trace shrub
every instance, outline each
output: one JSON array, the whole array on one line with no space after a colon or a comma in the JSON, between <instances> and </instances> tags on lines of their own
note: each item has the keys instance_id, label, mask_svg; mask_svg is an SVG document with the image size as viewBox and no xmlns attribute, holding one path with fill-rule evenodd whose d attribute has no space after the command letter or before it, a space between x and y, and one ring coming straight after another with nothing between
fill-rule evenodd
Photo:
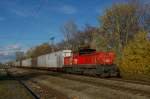
<instances>
[{"instance_id":1,"label":"shrub","mask_svg":"<svg viewBox=\"0 0 150 99\"><path fill-rule=\"evenodd\" d=\"M150 41L148 39L148 35L147 37L148 33L146 32L139 32L134 38L133 40L129 42L127 46L126 45L123 51L123 55L120 62L119 61L119 66L120 70L124 77L124 75L150 75Z\"/></svg>"}]
</instances>

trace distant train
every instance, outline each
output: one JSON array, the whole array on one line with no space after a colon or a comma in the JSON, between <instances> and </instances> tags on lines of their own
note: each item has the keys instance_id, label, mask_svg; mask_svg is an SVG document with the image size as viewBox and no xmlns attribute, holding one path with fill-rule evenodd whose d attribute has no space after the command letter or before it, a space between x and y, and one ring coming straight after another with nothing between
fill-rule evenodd
<instances>
[{"instance_id":1,"label":"distant train","mask_svg":"<svg viewBox=\"0 0 150 99\"><path fill-rule=\"evenodd\" d=\"M96 75L102 77L107 77L118 76L119 74L119 72L117 66L114 64L115 58L116 57L114 52L98 52L94 49L89 49L85 48L87 49L81 49L77 52L73 52L70 50L63 50L55 52L40 56L36 58L33 58L27 59L20 61L15 61L13 65L17 67L24 67L33 68L48 69L52 71L63 72L67 73L71 73L87 75Z\"/></svg>"}]
</instances>

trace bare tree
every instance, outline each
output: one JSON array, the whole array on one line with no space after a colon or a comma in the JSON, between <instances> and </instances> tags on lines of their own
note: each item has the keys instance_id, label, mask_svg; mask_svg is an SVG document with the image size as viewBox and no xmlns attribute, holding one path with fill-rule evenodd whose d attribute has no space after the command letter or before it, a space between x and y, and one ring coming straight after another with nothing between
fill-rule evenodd
<instances>
[{"instance_id":1,"label":"bare tree","mask_svg":"<svg viewBox=\"0 0 150 99\"><path fill-rule=\"evenodd\" d=\"M118 50L118 53L121 53L122 49L127 45L129 40L133 39L134 35L140 31L144 30L147 31L149 30L148 26L150 25L147 20L150 18L150 10L148 4L144 4L143 2L140 2L140 0L136 0L136 2L134 2L131 0L127 3L122 3L114 5L110 8L106 9L106 10L103 16L100 17L101 28L105 31L105 33L109 34L110 41L109 44L110 45Z\"/></svg>"},{"instance_id":2,"label":"bare tree","mask_svg":"<svg viewBox=\"0 0 150 99\"><path fill-rule=\"evenodd\" d=\"M67 44L65 44L67 48L73 48L73 42L74 44L73 40L74 36L77 32L78 31L77 26L74 21L70 20L68 21L62 26L61 30L64 36L65 40L65 43Z\"/></svg>"}]
</instances>

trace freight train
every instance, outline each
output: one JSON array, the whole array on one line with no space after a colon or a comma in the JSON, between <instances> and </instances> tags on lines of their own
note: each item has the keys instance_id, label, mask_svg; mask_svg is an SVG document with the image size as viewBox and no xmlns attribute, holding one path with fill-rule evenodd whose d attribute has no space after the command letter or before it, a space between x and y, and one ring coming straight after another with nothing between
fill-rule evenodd
<instances>
[{"instance_id":1,"label":"freight train","mask_svg":"<svg viewBox=\"0 0 150 99\"><path fill-rule=\"evenodd\" d=\"M119 74L119 72L117 66L114 64L115 58L116 57L114 52L98 52L94 49L89 49L85 48L87 49L80 49L80 50L76 52L72 52L72 50L63 50L55 52L50 53L45 55L40 56L36 58L32 58L19 61L15 61L13 65L17 67L37 68L43 69L47 69L53 71L61 72L78 74L89 75L96 75L102 77L107 77L118 76Z\"/></svg>"}]
</instances>

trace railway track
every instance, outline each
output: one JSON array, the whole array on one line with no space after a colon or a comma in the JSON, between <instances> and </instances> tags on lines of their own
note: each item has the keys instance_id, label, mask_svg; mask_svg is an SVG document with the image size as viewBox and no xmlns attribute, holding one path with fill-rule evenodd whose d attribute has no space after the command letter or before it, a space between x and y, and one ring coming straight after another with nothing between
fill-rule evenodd
<instances>
[{"instance_id":1,"label":"railway track","mask_svg":"<svg viewBox=\"0 0 150 99\"><path fill-rule=\"evenodd\" d=\"M134 83L132 84L136 83L136 84L149 85L150 87L150 81L145 81L133 80L120 78L110 78L107 80L120 81L130 83Z\"/></svg>"},{"instance_id":2,"label":"railway track","mask_svg":"<svg viewBox=\"0 0 150 99\"><path fill-rule=\"evenodd\" d=\"M24 88L28 90L28 93L29 91L31 95L34 96L34 99L40 99L40 96L34 92L33 92L31 88L22 81L20 80L18 80L19 83L24 86Z\"/></svg>"},{"instance_id":3,"label":"railway track","mask_svg":"<svg viewBox=\"0 0 150 99\"><path fill-rule=\"evenodd\" d=\"M150 80L149 81L142 81L142 80L131 80L131 79L123 79L123 78L112 77L112 78L110 77L110 78L101 78L96 76L91 76L89 75L89 76L88 75L80 75L80 74L68 74L68 73L52 72L52 73L47 73L48 75L52 75L52 76L59 76L59 75L63 75L63 76L61 76L61 77L65 78L66 76L65 75L67 75L67 77L69 77L69 78L66 78L66 79L73 79L73 78L70 78L69 76L80 76L80 77L89 77L89 78L95 78L95 79L103 79L103 80L109 80L109 81L118 81L119 82L120 81L121 82L133 83L133 84L141 84L141 85L147 85L150 86ZM39 71L39 70L36 70ZM68 75L70 75L68 76ZM47 70L46 71L47 71ZM74 80L75 80L75 79Z\"/></svg>"},{"instance_id":4,"label":"railway track","mask_svg":"<svg viewBox=\"0 0 150 99\"><path fill-rule=\"evenodd\" d=\"M44 74L48 75L46 74L55 76L64 75L68 75L73 76L71 75L77 76L86 77L90 77L91 78L92 77L93 78L107 80L114 81L118 81L130 83L136 84L135 83L137 84L148 85L150 86L150 80L148 81L136 80L126 79L114 77L106 78L101 78L97 76L92 76L88 75L90 76L87 75L73 74L64 73L60 72L52 72L48 70L45 70L41 69L43 70L37 69L31 69L35 72L38 72L42 74Z\"/></svg>"},{"instance_id":5,"label":"railway track","mask_svg":"<svg viewBox=\"0 0 150 99\"><path fill-rule=\"evenodd\" d=\"M115 80L115 78L111 79L98 78L92 77L81 76L79 75L66 74L61 76L60 77L61 78L69 80L77 81L90 84L98 87L105 87L110 88L115 90L119 90L125 92L136 94L138 94L146 96L150 98L150 90L146 89L139 89L142 88L142 86L147 87L148 85L150 89L150 84L145 82L144 84L144 82L136 81L129 80L119 79L116 78ZM136 85L140 86L141 87L137 87ZM133 87L130 86L133 85ZM58 77L60 76L56 76Z\"/></svg>"},{"instance_id":6,"label":"railway track","mask_svg":"<svg viewBox=\"0 0 150 99\"><path fill-rule=\"evenodd\" d=\"M115 90L118 90L122 92L130 93L135 95L137 94L141 96L145 96L149 98L150 98L150 84L148 82L138 81L128 80L116 78L102 78L92 77L81 75L67 74L55 72L46 71L40 70L27 69L24 71L29 71L25 73L29 73L32 72L39 74L41 73L41 75L45 75L49 78L51 76L52 76L68 80L76 81L79 82L92 85L98 87L104 87ZM19 72L20 74L22 73L20 72ZM40 80L41 79L37 80L40 81ZM37 98L35 99L40 99L38 98Z\"/></svg>"},{"instance_id":7,"label":"railway track","mask_svg":"<svg viewBox=\"0 0 150 99\"><path fill-rule=\"evenodd\" d=\"M24 87L34 98L35 99L40 99L40 96L36 93L33 91L32 91L31 87L26 84L25 83L24 81L16 77L15 77L12 75L11 74L8 70L8 68L5 68L5 71L7 75L8 79L19 81L17 82Z\"/></svg>"}]
</instances>

